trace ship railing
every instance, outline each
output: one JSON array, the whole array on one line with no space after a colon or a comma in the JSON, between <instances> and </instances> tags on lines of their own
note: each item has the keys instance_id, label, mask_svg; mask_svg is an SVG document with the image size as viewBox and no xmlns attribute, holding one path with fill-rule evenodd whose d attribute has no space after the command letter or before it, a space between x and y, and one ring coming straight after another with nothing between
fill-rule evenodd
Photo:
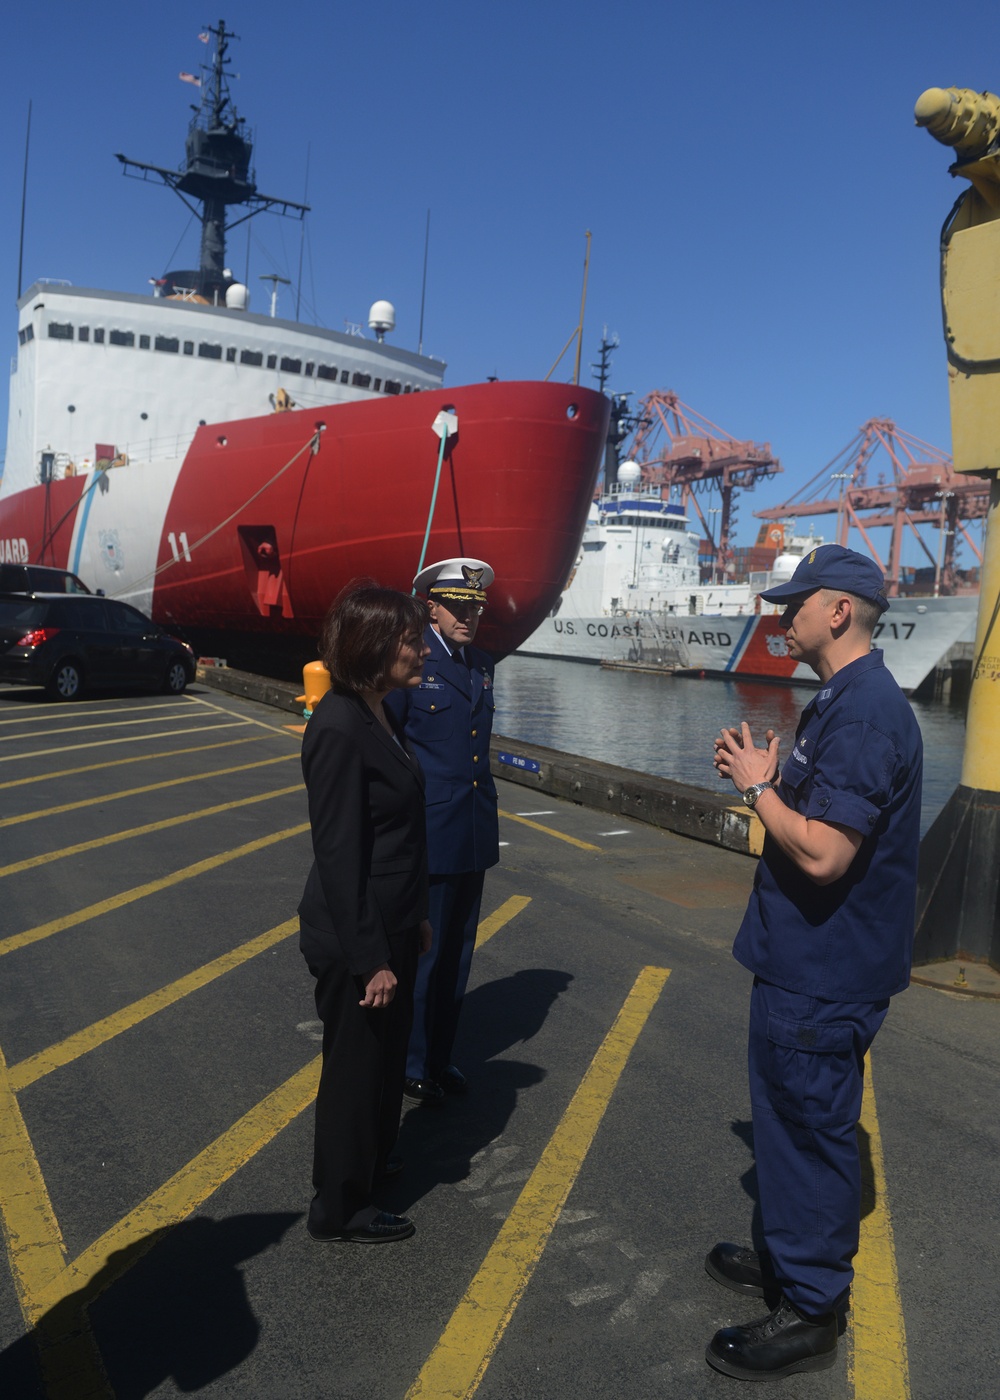
<instances>
[{"instance_id":1,"label":"ship railing","mask_svg":"<svg viewBox=\"0 0 1000 1400\"><path fill-rule=\"evenodd\" d=\"M198 429L185 433L177 433L125 443L119 449L120 454L125 457L127 464L137 464L153 460L174 459L185 455L192 443Z\"/></svg>"},{"instance_id":2,"label":"ship railing","mask_svg":"<svg viewBox=\"0 0 1000 1400\"><path fill-rule=\"evenodd\" d=\"M661 485L647 483L637 484L614 482L603 494L608 497L645 497L660 499L662 491Z\"/></svg>"}]
</instances>

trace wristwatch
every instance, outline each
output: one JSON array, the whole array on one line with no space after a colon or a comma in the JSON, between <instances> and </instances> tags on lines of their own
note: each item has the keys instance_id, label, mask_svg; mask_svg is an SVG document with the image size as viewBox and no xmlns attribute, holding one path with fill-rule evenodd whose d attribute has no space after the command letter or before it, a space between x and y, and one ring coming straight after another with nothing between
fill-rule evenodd
<instances>
[{"instance_id":1,"label":"wristwatch","mask_svg":"<svg viewBox=\"0 0 1000 1400\"><path fill-rule=\"evenodd\" d=\"M765 781L749 786L742 794L742 799L745 805L751 809L755 808L757 802L761 794L764 790L774 788L773 781Z\"/></svg>"}]
</instances>

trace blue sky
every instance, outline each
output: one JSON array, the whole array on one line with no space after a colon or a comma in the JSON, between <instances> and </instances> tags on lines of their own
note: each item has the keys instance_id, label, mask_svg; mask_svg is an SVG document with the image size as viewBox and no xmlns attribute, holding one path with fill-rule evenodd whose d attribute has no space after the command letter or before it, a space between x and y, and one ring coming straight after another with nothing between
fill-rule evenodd
<instances>
[{"instance_id":1,"label":"blue sky","mask_svg":"<svg viewBox=\"0 0 1000 1400\"><path fill-rule=\"evenodd\" d=\"M307 0L282 8L256 0L230 0L216 8L236 31L234 99L256 136L257 181L263 192L302 199L308 170L309 215L301 311L333 329L365 318L371 301L385 296L397 305L396 343L416 348L426 209L432 212L424 349L448 361L447 383L544 376L578 319L585 229L593 235L583 366L595 358L603 325L620 336L612 387L640 394L664 387L736 436L770 441L786 474L742 499L737 542L755 537L754 507L778 503L838 453L868 417L883 416L945 450L951 443L938 295L938 230L961 186L948 175L949 153L913 126L913 101L929 85L1000 89L995 5L972 0L956 12L929 0L675 4L428 0L424 5ZM209 56L196 34L219 17L200 3L40 2L19 12L16 60L8 64L2 91L4 211L0 224L0 278L13 354L22 160L28 99L34 102L23 281L58 276L82 286L145 292L150 277L197 261L197 231L176 195L123 178L113 153L172 167L180 163L193 89L176 78ZM299 225L264 215L253 222L250 273L254 310L267 307L261 272L298 277ZM246 234L234 232L229 260L241 276L246 264Z\"/></svg>"}]
</instances>

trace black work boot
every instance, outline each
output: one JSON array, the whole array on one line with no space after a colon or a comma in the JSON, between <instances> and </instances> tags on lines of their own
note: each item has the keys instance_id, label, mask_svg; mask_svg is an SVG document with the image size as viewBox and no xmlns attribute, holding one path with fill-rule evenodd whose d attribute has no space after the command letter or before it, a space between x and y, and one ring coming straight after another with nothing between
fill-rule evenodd
<instances>
[{"instance_id":1,"label":"black work boot","mask_svg":"<svg viewBox=\"0 0 1000 1400\"><path fill-rule=\"evenodd\" d=\"M705 1267L710 1276L722 1285L742 1294L763 1297L766 1292L778 1293L769 1254L741 1247L732 1243L720 1242L707 1254Z\"/></svg>"},{"instance_id":2,"label":"black work boot","mask_svg":"<svg viewBox=\"0 0 1000 1400\"><path fill-rule=\"evenodd\" d=\"M835 1363L838 1333L836 1314L832 1312L814 1317L803 1315L783 1295L778 1306L766 1317L744 1326L725 1328L716 1333L706 1350L706 1359L713 1368L732 1377L749 1380L763 1380L785 1376L794 1373L826 1369Z\"/></svg>"}]
</instances>

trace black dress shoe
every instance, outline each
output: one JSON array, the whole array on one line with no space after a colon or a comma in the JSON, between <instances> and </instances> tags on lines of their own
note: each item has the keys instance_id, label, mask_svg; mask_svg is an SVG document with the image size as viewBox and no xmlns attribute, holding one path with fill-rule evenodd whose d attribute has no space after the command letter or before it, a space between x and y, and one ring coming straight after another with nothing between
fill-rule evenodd
<instances>
[{"instance_id":1,"label":"black dress shoe","mask_svg":"<svg viewBox=\"0 0 1000 1400\"><path fill-rule=\"evenodd\" d=\"M749 1380L761 1380L785 1376L793 1373L822 1370L835 1365L838 1331L836 1315L832 1312L816 1317L805 1316L783 1297L777 1307L766 1317L745 1326L725 1328L716 1333L706 1350L706 1359L713 1368L731 1377Z\"/></svg>"},{"instance_id":2,"label":"black dress shoe","mask_svg":"<svg viewBox=\"0 0 1000 1400\"><path fill-rule=\"evenodd\" d=\"M445 1093L454 1095L467 1093L468 1081L466 1077L455 1065L448 1065L436 1078Z\"/></svg>"},{"instance_id":3,"label":"black dress shoe","mask_svg":"<svg viewBox=\"0 0 1000 1400\"><path fill-rule=\"evenodd\" d=\"M710 1251L705 1260L705 1267L710 1276L722 1285L742 1294L763 1297L766 1291L778 1291L769 1256L766 1252L759 1252L722 1241Z\"/></svg>"},{"instance_id":4,"label":"black dress shoe","mask_svg":"<svg viewBox=\"0 0 1000 1400\"><path fill-rule=\"evenodd\" d=\"M404 1082L404 1097L425 1104L441 1105L444 1099L444 1090L437 1082L431 1079L413 1079L407 1078Z\"/></svg>"},{"instance_id":5,"label":"black dress shoe","mask_svg":"<svg viewBox=\"0 0 1000 1400\"><path fill-rule=\"evenodd\" d=\"M399 1155L394 1153L389 1155L382 1170L377 1175L378 1179L383 1180L393 1178L401 1174L404 1169L404 1159Z\"/></svg>"},{"instance_id":6,"label":"black dress shoe","mask_svg":"<svg viewBox=\"0 0 1000 1400\"><path fill-rule=\"evenodd\" d=\"M409 1218L395 1215L385 1211L378 1211L375 1217L368 1225L336 1232L318 1233L309 1230L310 1237L317 1242L351 1242L369 1244L392 1242L408 1238L414 1234L415 1226Z\"/></svg>"}]
</instances>

